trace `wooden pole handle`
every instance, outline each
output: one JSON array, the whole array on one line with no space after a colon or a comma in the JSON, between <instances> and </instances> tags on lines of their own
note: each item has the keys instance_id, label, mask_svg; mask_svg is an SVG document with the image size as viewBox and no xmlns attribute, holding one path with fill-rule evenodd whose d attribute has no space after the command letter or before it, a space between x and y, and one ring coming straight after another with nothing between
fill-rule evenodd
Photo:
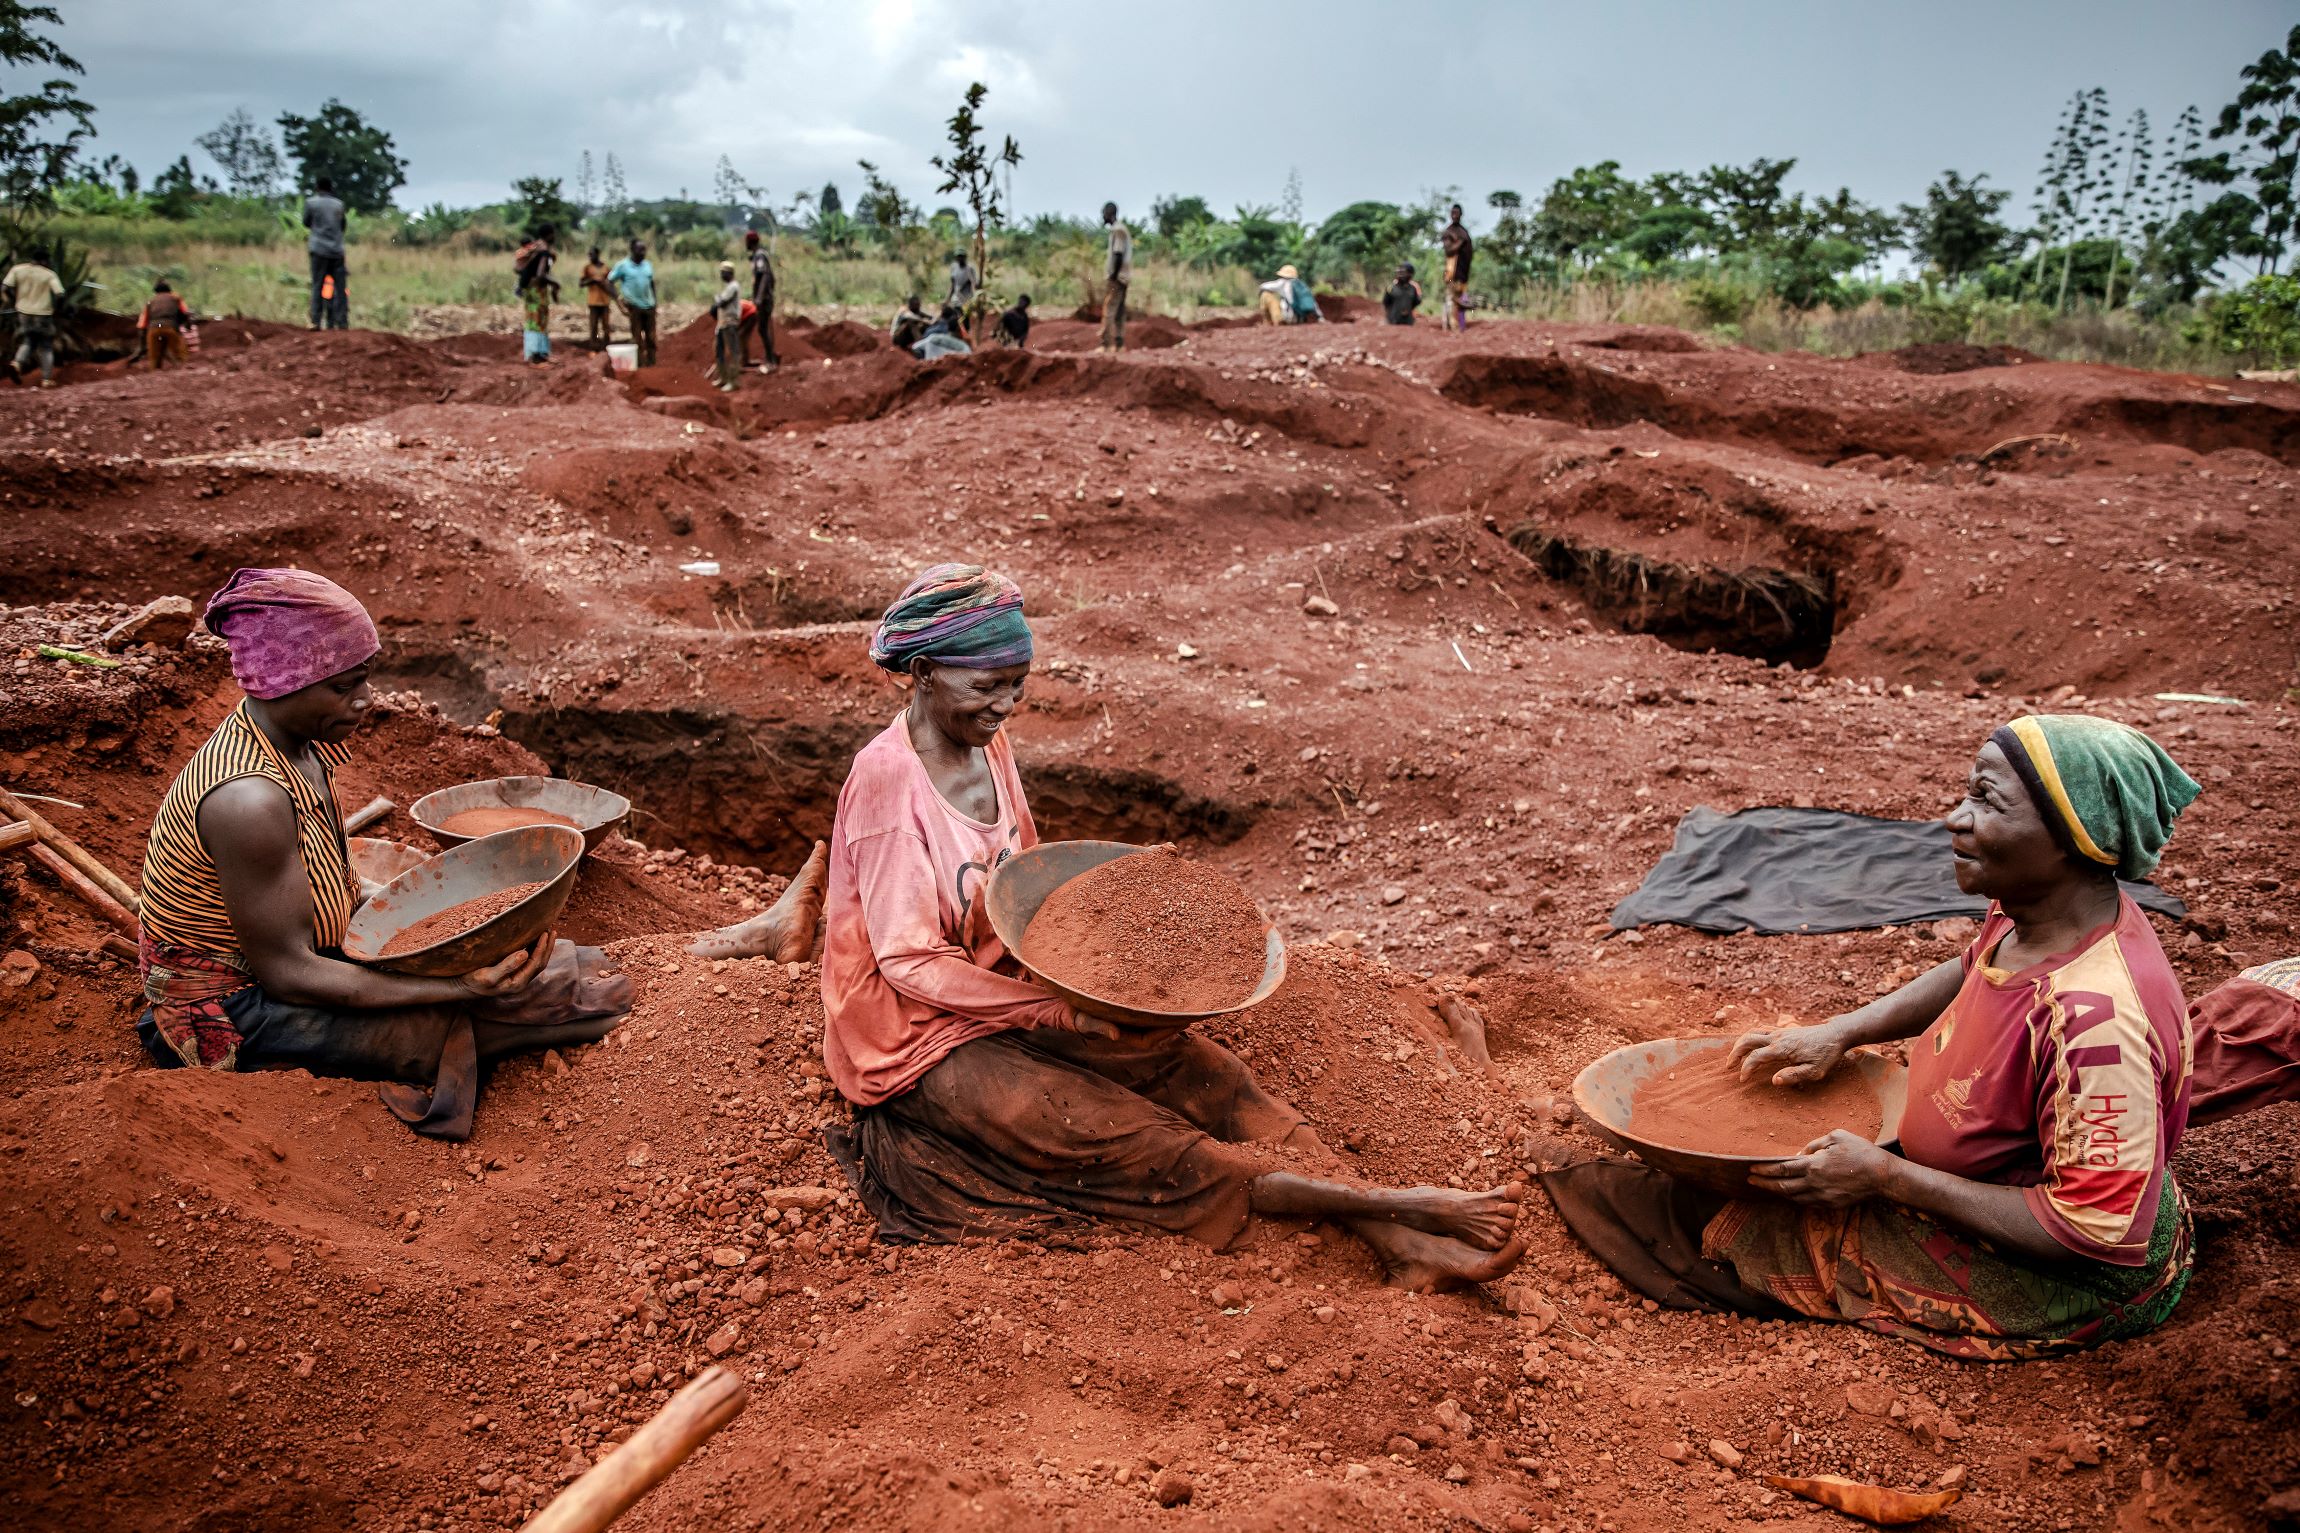
<instances>
[{"instance_id":1,"label":"wooden pole handle","mask_svg":"<svg viewBox=\"0 0 2300 1533\"><path fill-rule=\"evenodd\" d=\"M687 1457L746 1407L749 1393L737 1375L713 1365L682 1389L627 1441L569 1486L523 1527L522 1533L600 1533L671 1472Z\"/></svg>"},{"instance_id":2,"label":"wooden pole handle","mask_svg":"<svg viewBox=\"0 0 2300 1533\"><path fill-rule=\"evenodd\" d=\"M28 824L21 822L0 823L0 851L9 851L37 841L37 832Z\"/></svg>"},{"instance_id":3,"label":"wooden pole handle","mask_svg":"<svg viewBox=\"0 0 2300 1533\"><path fill-rule=\"evenodd\" d=\"M53 850L130 913L140 912L140 897L99 861L7 790L0 788L0 810L31 827L42 843Z\"/></svg>"},{"instance_id":4,"label":"wooden pole handle","mask_svg":"<svg viewBox=\"0 0 2300 1533\"><path fill-rule=\"evenodd\" d=\"M343 820L343 829L346 835L359 835L389 814L397 807L392 800L378 796Z\"/></svg>"},{"instance_id":5,"label":"wooden pole handle","mask_svg":"<svg viewBox=\"0 0 2300 1533\"><path fill-rule=\"evenodd\" d=\"M132 942L140 938L139 918L116 901L104 890L51 847L35 841L31 847L32 855L52 872L62 883Z\"/></svg>"}]
</instances>

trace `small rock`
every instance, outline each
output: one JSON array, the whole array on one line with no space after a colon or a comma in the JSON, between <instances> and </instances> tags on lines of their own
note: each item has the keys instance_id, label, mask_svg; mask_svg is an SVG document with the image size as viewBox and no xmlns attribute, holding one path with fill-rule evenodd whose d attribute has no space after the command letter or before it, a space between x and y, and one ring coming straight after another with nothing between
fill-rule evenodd
<instances>
[{"instance_id":1,"label":"small rock","mask_svg":"<svg viewBox=\"0 0 2300 1533\"><path fill-rule=\"evenodd\" d=\"M39 974L41 965L37 957L29 951L17 949L0 956L0 987L13 989L25 986Z\"/></svg>"},{"instance_id":2,"label":"small rock","mask_svg":"<svg viewBox=\"0 0 2300 1533\"><path fill-rule=\"evenodd\" d=\"M1354 929L1337 929L1327 934L1325 940L1328 945L1346 950L1355 949L1361 946L1364 940L1364 933Z\"/></svg>"},{"instance_id":3,"label":"small rock","mask_svg":"<svg viewBox=\"0 0 2300 1533\"><path fill-rule=\"evenodd\" d=\"M138 643L148 643L164 648L181 647L197 622L197 612L192 602L182 596L167 596L152 600L99 636L97 647L106 651L116 652Z\"/></svg>"},{"instance_id":4,"label":"small rock","mask_svg":"<svg viewBox=\"0 0 2300 1533\"><path fill-rule=\"evenodd\" d=\"M1738 1469L1744 1461L1744 1455L1730 1443L1722 1439L1712 1439L1708 1445L1708 1453L1713 1460L1726 1469Z\"/></svg>"},{"instance_id":5,"label":"small rock","mask_svg":"<svg viewBox=\"0 0 2300 1533\"><path fill-rule=\"evenodd\" d=\"M18 1315L24 1324L41 1331L54 1331L65 1323L66 1315L59 1305L44 1296L36 1296L25 1303Z\"/></svg>"},{"instance_id":6,"label":"small rock","mask_svg":"<svg viewBox=\"0 0 2300 1533\"><path fill-rule=\"evenodd\" d=\"M545 1050L545 1066L548 1073L555 1077L564 1076L570 1073L570 1066L556 1048Z\"/></svg>"},{"instance_id":7,"label":"small rock","mask_svg":"<svg viewBox=\"0 0 2300 1533\"><path fill-rule=\"evenodd\" d=\"M1200 652L1192 645L1186 642L1179 642L1176 649L1177 656L1181 659L1186 660L1197 658Z\"/></svg>"},{"instance_id":8,"label":"small rock","mask_svg":"<svg viewBox=\"0 0 2300 1533\"><path fill-rule=\"evenodd\" d=\"M1409 1457L1418 1452L1420 1447L1412 1438L1398 1433L1389 1439L1386 1445L1387 1452L1404 1457Z\"/></svg>"},{"instance_id":9,"label":"small rock","mask_svg":"<svg viewBox=\"0 0 2300 1533\"><path fill-rule=\"evenodd\" d=\"M1169 1465L1152 1479L1150 1488L1154 1497L1162 1507L1172 1507L1189 1503L1194 1495L1194 1485L1189 1475L1178 1467Z\"/></svg>"},{"instance_id":10,"label":"small rock","mask_svg":"<svg viewBox=\"0 0 2300 1533\"><path fill-rule=\"evenodd\" d=\"M1311 595L1306 598L1303 604L1305 614L1315 617L1334 617L1339 615L1340 607L1324 595Z\"/></svg>"},{"instance_id":11,"label":"small rock","mask_svg":"<svg viewBox=\"0 0 2300 1533\"><path fill-rule=\"evenodd\" d=\"M711 1254L711 1259L714 1265L724 1268L738 1268L744 1265L748 1258L747 1253L736 1247L723 1246L714 1249Z\"/></svg>"},{"instance_id":12,"label":"small rock","mask_svg":"<svg viewBox=\"0 0 2300 1533\"><path fill-rule=\"evenodd\" d=\"M739 1340L740 1334L738 1323L730 1322L710 1335L705 1344L706 1349L713 1358L723 1357L735 1347Z\"/></svg>"},{"instance_id":13,"label":"small rock","mask_svg":"<svg viewBox=\"0 0 2300 1533\"><path fill-rule=\"evenodd\" d=\"M1673 1463L1683 1465L1691 1461L1693 1455L1689 1445L1681 1441L1676 1441L1663 1446L1659 1451L1661 1456Z\"/></svg>"},{"instance_id":14,"label":"small rock","mask_svg":"<svg viewBox=\"0 0 2300 1533\"><path fill-rule=\"evenodd\" d=\"M1370 1467L1360 1462L1353 1461L1346 1466L1344 1473L1346 1481L1353 1482L1371 1477L1373 1472Z\"/></svg>"},{"instance_id":15,"label":"small rock","mask_svg":"<svg viewBox=\"0 0 2300 1533\"><path fill-rule=\"evenodd\" d=\"M656 1376L656 1369L654 1363L642 1361L633 1365L629 1372L628 1376L634 1387L644 1389L651 1386Z\"/></svg>"},{"instance_id":16,"label":"small rock","mask_svg":"<svg viewBox=\"0 0 2300 1533\"><path fill-rule=\"evenodd\" d=\"M1888 1386L1868 1381L1859 1381L1847 1386L1845 1392L1847 1404L1852 1410L1865 1415L1880 1417L1888 1415L1897 1401L1896 1393Z\"/></svg>"},{"instance_id":17,"label":"small rock","mask_svg":"<svg viewBox=\"0 0 2300 1533\"><path fill-rule=\"evenodd\" d=\"M1384 886L1380 893L1381 903L1386 906L1393 906L1400 903L1406 899L1408 892L1405 886L1393 883Z\"/></svg>"},{"instance_id":18,"label":"small rock","mask_svg":"<svg viewBox=\"0 0 2300 1533\"><path fill-rule=\"evenodd\" d=\"M1950 1490L1962 1488L1969 1478L1969 1472L1966 1466L1959 1464L1947 1467L1936 1480L1936 1487L1942 1490Z\"/></svg>"},{"instance_id":19,"label":"small rock","mask_svg":"<svg viewBox=\"0 0 2300 1533\"><path fill-rule=\"evenodd\" d=\"M1465 1435L1471 1430L1472 1418L1457 1402L1449 1397L1441 1400L1434 1408L1432 1414L1437 1423L1449 1433Z\"/></svg>"},{"instance_id":20,"label":"small rock","mask_svg":"<svg viewBox=\"0 0 2300 1533\"><path fill-rule=\"evenodd\" d=\"M141 1307L146 1314L155 1319L165 1319L171 1316L176 1306L176 1295L172 1287L163 1285L152 1288L142 1301Z\"/></svg>"},{"instance_id":21,"label":"small rock","mask_svg":"<svg viewBox=\"0 0 2300 1533\"><path fill-rule=\"evenodd\" d=\"M649 1164L651 1157L650 1146L641 1142L626 1153L626 1165L632 1168L642 1168Z\"/></svg>"},{"instance_id":22,"label":"small rock","mask_svg":"<svg viewBox=\"0 0 2300 1533\"><path fill-rule=\"evenodd\" d=\"M268 1244L262 1248L261 1259L274 1270L283 1273L291 1270L293 1263L292 1253L286 1247L276 1244Z\"/></svg>"},{"instance_id":23,"label":"small rock","mask_svg":"<svg viewBox=\"0 0 2300 1533\"><path fill-rule=\"evenodd\" d=\"M1450 1483L1463 1484L1470 1480L1469 1471L1461 1464L1457 1462L1450 1464L1444 1473L1443 1478Z\"/></svg>"},{"instance_id":24,"label":"small rock","mask_svg":"<svg viewBox=\"0 0 2300 1533\"><path fill-rule=\"evenodd\" d=\"M1234 1281L1224 1281L1215 1284L1209 1296L1216 1307L1227 1310L1243 1307L1247 1298L1242 1286Z\"/></svg>"},{"instance_id":25,"label":"small rock","mask_svg":"<svg viewBox=\"0 0 2300 1533\"><path fill-rule=\"evenodd\" d=\"M400 1221L402 1228L411 1232L419 1229L423 1221L420 1211L411 1209L405 1212Z\"/></svg>"}]
</instances>

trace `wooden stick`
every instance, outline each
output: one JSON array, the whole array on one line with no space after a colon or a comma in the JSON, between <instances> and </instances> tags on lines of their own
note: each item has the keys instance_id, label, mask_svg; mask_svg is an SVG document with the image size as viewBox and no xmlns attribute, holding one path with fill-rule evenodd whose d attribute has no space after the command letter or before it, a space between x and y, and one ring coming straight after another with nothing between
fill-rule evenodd
<instances>
[{"instance_id":1,"label":"wooden stick","mask_svg":"<svg viewBox=\"0 0 2300 1533\"><path fill-rule=\"evenodd\" d=\"M573 1483L524 1526L523 1533L600 1533L671 1472L687 1457L746 1407L749 1393L737 1375L713 1365L679 1392L626 1442Z\"/></svg>"},{"instance_id":2,"label":"wooden stick","mask_svg":"<svg viewBox=\"0 0 2300 1533\"><path fill-rule=\"evenodd\" d=\"M0 789L0 810L31 826L42 843L53 850L129 912L140 911L140 897L99 861L5 789Z\"/></svg>"},{"instance_id":3,"label":"wooden stick","mask_svg":"<svg viewBox=\"0 0 2300 1533\"><path fill-rule=\"evenodd\" d=\"M37 833L28 823L13 822L0 825L0 852L12 850L38 840Z\"/></svg>"},{"instance_id":4,"label":"wooden stick","mask_svg":"<svg viewBox=\"0 0 2300 1533\"><path fill-rule=\"evenodd\" d=\"M343 829L346 835L358 835L391 813L397 806L392 800L378 796L343 820Z\"/></svg>"},{"instance_id":5,"label":"wooden stick","mask_svg":"<svg viewBox=\"0 0 2300 1533\"><path fill-rule=\"evenodd\" d=\"M34 842L31 849L33 856L51 871L64 885L132 941L140 936L139 919L55 850L44 843Z\"/></svg>"}]
</instances>

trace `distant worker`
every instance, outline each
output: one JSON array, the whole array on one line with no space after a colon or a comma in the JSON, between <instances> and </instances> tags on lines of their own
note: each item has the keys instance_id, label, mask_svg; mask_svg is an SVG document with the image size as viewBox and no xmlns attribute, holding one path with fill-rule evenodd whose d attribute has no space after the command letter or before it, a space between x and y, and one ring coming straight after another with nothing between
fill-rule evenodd
<instances>
[{"instance_id":1,"label":"distant worker","mask_svg":"<svg viewBox=\"0 0 2300 1533\"><path fill-rule=\"evenodd\" d=\"M616 290L637 346L636 367L654 367L656 359L656 298L653 269L648 259L646 242L634 238L629 244L629 255L609 272L608 279Z\"/></svg>"},{"instance_id":2,"label":"distant worker","mask_svg":"<svg viewBox=\"0 0 2300 1533\"><path fill-rule=\"evenodd\" d=\"M1295 265L1288 264L1280 267L1276 279L1261 285L1261 310L1264 318L1275 325L1323 322L1323 317L1309 283L1301 278Z\"/></svg>"},{"instance_id":3,"label":"distant worker","mask_svg":"<svg viewBox=\"0 0 2300 1533\"><path fill-rule=\"evenodd\" d=\"M1132 272L1131 258L1132 242L1130 231L1119 219L1117 205L1107 202L1102 209L1102 221L1109 230L1104 286L1099 349L1106 354L1115 355L1122 351L1125 316Z\"/></svg>"},{"instance_id":4,"label":"distant worker","mask_svg":"<svg viewBox=\"0 0 2300 1533\"><path fill-rule=\"evenodd\" d=\"M722 262L719 267L720 284L711 306L714 322L714 350L717 385L723 392L734 392L738 385L742 361L742 312L746 302L741 285L736 281L736 268L733 262Z\"/></svg>"},{"instance_id":5,"label":"distant worker","mask_svg":"<svg viewBox=\"0 0 2300 1533\"><path fill-rule=\"evenodd\" d=\"M964 337L964 314L955 304L944 304L938 316L911 350L922 361L934 361L943 356L969 354L973 349Z\"/></svg>"},{"instance_id":6,"label":"distant worker","mask_svg":"<svg viewBox=\"0 0 2300 1533\"><path fill-rule=\"evenodd\" d=\"M171 362L184 364L189 356L185 333L193 318L190 308L174 293L168 279L162 278L155 281L153 295L141 311L137 323L143 337L144 356L156 372Z\"/></svg>"},{"instance_id":7,"label":"distant worker","mask_svg":"<svg viewBox=\"0 0 2300 1533\"><path fill-rule=\"evenodd\" d=\"M963 312L971 305L979 286L979 276L965 252L961 250L952 252L949 259L948 286L945 302Z\"/></svg>"},{"instance_id":8,"label":"distant worker","mask_svg":"<svg viewBox=\"0 0 2300 1533\"><path fill-rule=\"evenodd\" d=\"M994 338L997 344L1003 348L1026 349L1031 322L1030 309L1032 300L1028 293L1020 296L1015 304L1000 315Z\"/></svg>"},{"instance_id":9,"label":"distant worker","mask_svg":"<svg viewBox=\"0 0 2300 1533\"><path fill-rule=\"evenodd\" d=\"M915 347L935 321L922 308L920 295L913 293L906 298L904 307L897 312L889 326L889 339L895 347L908 351Z\"/></svg>"},{"instance_id":10,"label":"distant worker","mask_svg":"<svg viewBox=\"0 0 2300 1533\"><path fill-rule=\"evenodd\" d=\"M0 278L0 296L13 310L19 344L10 369L11 382L17 382L28 365L37 358L41 374L41 389L54 387L56 304L67 292L57 274L45 263L45 251L36 244L25 253L25 258Z\"/></svg>"},{"instance_id":11,"label":"distant worker","mask_svg":"<svg viewBox=\"0 0 2300 1533\"><path fill-rule=\"evenodd\" d=\"M1447 330L1465 331L1469 306L1468 287L1472 263L1473 241L1462 220L1462 208L1457 203L1450 208L1451 220L1440 235L1444 261L1445 308L1441 324Z\"/></svg>"},{"instance_id":12,"label":"distant worker","mask_svg":"<svg viewBox=\"0 0 2300 1533\"><path fill-rule=\"evenodd\" d=\"M532 364L548 363L550 356L548 327L551 302L559 296L560 286L552 275L556 257L553 245L556 233L554 225L544 224L522 245L515 256L516 287L524 310L523 359Z\"/></svg>"},{"instance_id":13,"label":"distant worker","mask_svg":"<svg viewBox=\"0 0 2300 1533\"><path fill-rule=\"evenodd\" d=\"M1396 268L1393 284L1383 295L1382 301L1386 322L1391 325L1412 326L1415 322L1415 312L1423 298L1422 288L1414 279L1414 269L1410 263L1402 263Z\"/></svg>"},{"instance_id":14,"label":"distant worker","mask_svg":"<svg viewBox=\"0 0 2300 1533\"><path fill-rule=\"evenodd\" d=\"M759 370L771 373L780 366L774 342L772 320L776 288L776 278L769 251L764 247L759 230L748 230L744 238L750 273L752 317L742 333L742 361L748 366L749 336L754 329L762 343L763 355Z\"/></svg>"},{"instance_id":15,"label":"distant worker","mask_svg":"<svg viewBox=\"0 0 2300 1533\"><path fill-rule=\"evenodd\" d=\"M610 307L613 297L600 247L594 246L589 249L587 261L578 279L585 292L589 325L586 346L595 351L602 350L611 343L611 326Z\"/></svg>"},{"instance_id":16,"label":"distant worker","mask_svg":"<svg viewBox=\"0 0 2300 1533\"><path fill-rule=\"evenodd\" d=\"M347 218L345 204L335 195L332 179L321 175L303 205L302 222L309 232L307 239L311 286L308 321L312 330L348 328L348 307L345 233Z\"/></svg>"}]
</instances>

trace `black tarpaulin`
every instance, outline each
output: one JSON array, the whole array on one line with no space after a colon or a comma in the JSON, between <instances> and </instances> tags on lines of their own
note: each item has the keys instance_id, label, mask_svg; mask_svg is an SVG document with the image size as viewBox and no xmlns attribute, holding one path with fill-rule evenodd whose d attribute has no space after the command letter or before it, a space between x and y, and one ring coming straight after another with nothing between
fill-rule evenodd
<instances>
[{"instance_id":1,"label":"black tarpaulin","mask_svg":"<svg viewBox=\"0 0 2300 1533\"><path fill-rule=\"evenodd\" d=\"M1697 806L1680 821L1672 848L1611 915L1613 929L1675 923L1708 932L1754 931L1766 935L1834 932L1985 914L1987 901L1961 892L1955 881L1947 828L1940 822L1883 819L1834 810L1760 807L1729 814ZM2187 913L2182 902L2150 883L2120 885L2143 908L2176 920Z\"/></svg>"}]
</instances>

